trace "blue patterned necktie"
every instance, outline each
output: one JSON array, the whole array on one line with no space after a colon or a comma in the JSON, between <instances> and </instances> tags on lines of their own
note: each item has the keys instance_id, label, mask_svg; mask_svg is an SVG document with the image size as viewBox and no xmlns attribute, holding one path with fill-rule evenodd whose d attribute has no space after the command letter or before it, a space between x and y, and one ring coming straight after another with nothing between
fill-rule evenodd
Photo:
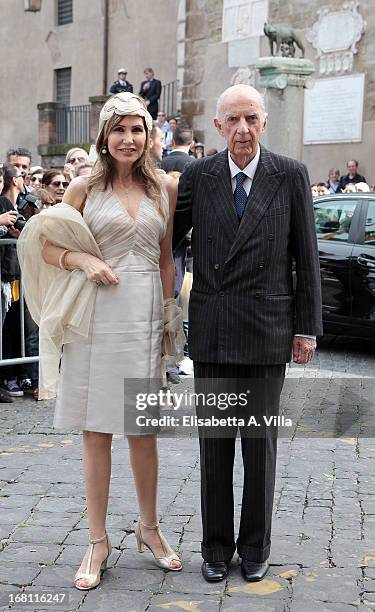
<instances>
[{"instance_id":1,"label":"blue patterned necktie","mask_svg":"<svg viewBox=\"0 0 375 612\"><path fill-rule=\"evenodd\" d=\"M234 193L234 202L236 211L239 219L241 220L245 209L248 196L243 186L243 182L248 176L242 172L240 172L235 176L236 182L236 187Z\"/></svg>"}]
</instances>

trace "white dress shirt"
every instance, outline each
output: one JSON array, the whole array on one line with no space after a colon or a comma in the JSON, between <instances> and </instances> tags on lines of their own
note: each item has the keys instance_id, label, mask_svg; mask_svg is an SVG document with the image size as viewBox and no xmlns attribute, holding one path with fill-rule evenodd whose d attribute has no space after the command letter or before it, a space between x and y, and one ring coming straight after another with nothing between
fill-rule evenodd
<instances>
[{"instance_id":1,"label":"white dress shirt","mask_svg":"<svg viewBox=\"0 0 375 612\"><path fill-rule=\"evenodd\" d=\"M243 186L248 197L250 192L253 179L256 171L260 156L260 147L258 146L257 152L255 156L245 168L241 170L235 163L232 159L228 149L228 160L232 183L232 190L234 194L236 186L236 178L235 178L238 173L242 172L248 177L243 181Z\"/></svg>"},{"instance_id":2,"label":"white dress shirt","mask_svg":"<svg viewBox=\"0 0 375 612\"><path fill-rule=\"evenodd\" d=\"M242 171L247 177L243 182L243 186L246 192L247 196L249 196L252 184L258 164L260 156L260 148L258 145L258 149L256 155L244 169L240 169L235 163L232 159L228 149L228 160L231 176L232 190L234 194L236 187L236 175ZM295 336L299 336L315 340L317 338L315 336L300 334L295 334Z\"/></svg>"}]
</instances>

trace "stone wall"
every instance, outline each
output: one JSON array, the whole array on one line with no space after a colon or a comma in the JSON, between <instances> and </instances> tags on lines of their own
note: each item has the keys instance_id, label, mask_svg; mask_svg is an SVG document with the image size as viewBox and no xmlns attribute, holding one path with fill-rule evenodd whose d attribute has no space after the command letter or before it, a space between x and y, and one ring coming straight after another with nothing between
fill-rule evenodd
<instances>
[{"instance_id":1,"label":"stone wall","mask_svg":"<svg viewBox=\"0 0 375 612\"><path fill-rule=\"evenodd\" d=\"M255 56L269 56L269 45L265 36L239 41L232 45L222 42L222 28L223 0L187 0L185 72L182 111L186 118L192 125L198 139L204 141L207 147L222 148L224 144L211 122L215 112L216 101L221 92L233 82L247 82L256 86L259 79L254 70ZM354 157L360 160L360 169L369 182L375 182L375 170L372 160L374 156L375 114L375 6L373 0L365 0L359 4L358 10L366 22L366 29L358 45L358 52L354 57L352 73L365 73L365 82L363 138L362 142L303 146L302 158L308 166L312 181L325 179L329 167L336 166L344 173L347 159ZM274 24L284 24L291 25L300 37L306 49L306 57L314 62L316 69L315 78L324 78L319 73L319 63L316 50L308 40L306 35L317 19L317 10L329 7L339 10L343 8L344 0L333 0L328 3L321 0L292 0L288 2L268 0L268 22ZM248 48L249 63L247 67L243 61L235 66L236 57L246 54Z\"/></svg>"},{"instance_id":2,"label":"stone wall","mask_svg":"<svg viewBox=\"0 0 375 612\"><path fill-rule=\"evenodd\" d=\"M182 95L182 115L194 128L194 133L198 140L203 140L207 146L221 146L221 141L212 124L212 118L215 113L216 99L229 81L231 72L227 66L225 45L221 44L221 32L223 0L187 0L186 7L186 46L184 79Z\"/></svg>"},{"instance_id":3,"label":"stone wall","mask_svg":"<svg viewBox=\"0 0 375 612\"><path fill-rule=\"evenodd\" d=\"M89 97L102 94L103 80L103 0L75 0L73 23L60 26L55 25L55 0L42 0L41 11L33 13L25 12L23 0L0 1L0 20L3 34L0 38L0 74L2 86L0 105L1 128L0 133L0 162L4 159L8 147L21 145L29 148L33 155L33 163L38 163L38 104L55 100L54 83L54 69L72 67L71 105L87 105ZM145 66L151 65L164 84L177 79L177 15L179 0L125 0L109 0L108 89L117 76L118 67L123 66L128 70L128 78L133 84L137 94ZM10 40L18 41L10 51Z\"/></svg>"}]
</instances>

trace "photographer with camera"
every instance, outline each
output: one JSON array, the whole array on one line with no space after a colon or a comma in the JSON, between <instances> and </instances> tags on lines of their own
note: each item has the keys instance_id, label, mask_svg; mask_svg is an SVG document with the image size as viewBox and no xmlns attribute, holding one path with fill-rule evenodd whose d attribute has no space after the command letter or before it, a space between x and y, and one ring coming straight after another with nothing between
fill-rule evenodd
<instances>
[{"instance_id":1,"label":"photographer with camera","mask_svg":"<svg viewBox=\"0 0 375 612\"><path fill-rule=\"evenodd\" d=\"M20 343L20 304L19 300L20 290L19 284L20 272L17 255L16 244L1 247L1 273L2 295L5 317L3 325L3 359L14 358L21 356ZM8 163L3 166L3 179L4 183L0 205L2 214L7 214L11 217L12 223L8 225L7 232L2 232L2 238L18 238L26 222L25 217L18 211L17 202L20 194L24 192L23 172L14 165ZM21 365L2 367L0 372L4 388L11 397L18 397L23 395L23 386L28 386L29 379L25 367Z\"/></svg>"}]
</instances>

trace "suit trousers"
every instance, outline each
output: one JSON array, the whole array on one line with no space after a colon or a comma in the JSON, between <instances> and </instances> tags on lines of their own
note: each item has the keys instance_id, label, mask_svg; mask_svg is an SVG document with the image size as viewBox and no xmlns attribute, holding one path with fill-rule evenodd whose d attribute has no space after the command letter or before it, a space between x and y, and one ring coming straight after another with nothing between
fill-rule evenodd
<instances>
[{"instance_id":1,"label":"suit trousers","mask_svg":"<svg viewBox=\"0 0 375 612\"><path fill-rule=\"evenodd\" d=\"M231 559L236 549L240 557L255 562L263 562L270 554L272 514L274 493L277 446L277 424L267 426L263 417L278 416L280 396L285 378L285 364L270 365L219 364L194 361L195 392L223 398L227 393L236 393L236 398L248 398L229 408L217 410L210 408L210 413L220 417L235 416L246 423L246 427L231 426L219 429L212 427L199 427L201 478L201 507L203 532L202 555L205 561L213 562ZM238 428L240 432L244 473L243 481L242 506L238 539L235 544L234 523L233 471ZM202 408L196 399L197 417L208 417L207 407ZM254 418L258 425L254 425Z\"/></svg>"}]
</instances>

